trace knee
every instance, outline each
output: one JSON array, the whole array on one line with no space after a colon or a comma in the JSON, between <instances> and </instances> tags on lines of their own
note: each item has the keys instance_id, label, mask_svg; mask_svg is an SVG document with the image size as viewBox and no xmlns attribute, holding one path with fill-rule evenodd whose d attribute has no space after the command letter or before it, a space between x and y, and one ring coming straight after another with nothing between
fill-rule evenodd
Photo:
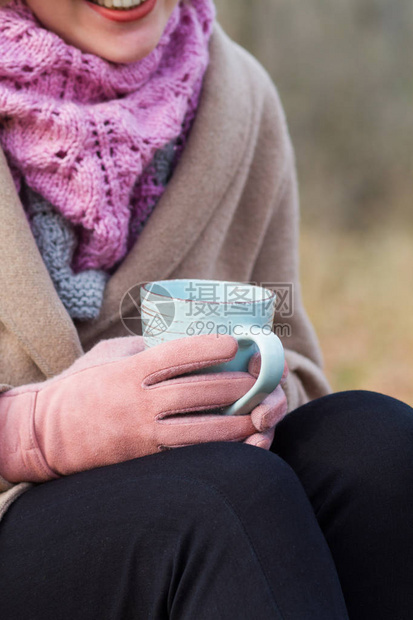
<instances>
[{"instance_id":1,"label":"knee","mask_svg":"<svg viewBox=\"0 0 413 620\"><path fill-rule=\"evenodd\" d=\"M410 456L413 437L413 410L406 404L396 399L373 391L356 391L338 392L308 404L314 409L314 417L325 440L325 444L331 445L331 450L337 454L343 451L354 455L375 456L389 462L400 452Z\"/></svg>"},{"instance_id":2,"label":"knee","mask_svg":"<svg viewBox=\"0 0 413 620\"><path fill-rule=\"evenodd\" d=\"M400 422L410 425L413 411L411 407L399 400L390 396L376 392L364 390L352 390L333 393L321 398L311 401L299 409L316 410L320 416L326 415L339 417L342 419L352 418L357 425L359 419L361 424L366 420L371 420L379 424L399 425Z\"/></svg>"},{"instance_id":3,"label":"knee","mask_svg":"<svg viewBox=\"0 0 413 620\"><path fill-rule=\"evenodd\" d=\"M257 490L257 486L262 487L270 485L274 488L287 485L290 479L296 476L290 467L278 456L260 448L240 443L222 442L215 442L179 448L168 453L172 468L192 479L210 485L215 488L233 494L239 489L244 495L250 491Z\"/></svg>"},{"instance_id":4,"label":"knee","mask_svg":"<svg viewBox=\"0 0 413 620\"><path fill-rule=\"evenodd\" d=\"M270 498L285 498L293 504L296 497L301 501L302 487L293 469L278 456L260 448L239 443L223 442L214 442L174 449L148 458L151 462L151 473L161 472L169 489L176 490L175 495L180 503L183 497L188 511L198 510L199 497L209 498L206 505L202 501L204 518L206 512L211 514L226 502L236 507L244 505L247 497L252 506L264 506Z\"/></svg>"},{"instance_id":5,"label":"knee","mask_svg":"<svg viewBox=\"0 0 413 620\"><path fill-rule=\"evenodd\" d=\"M307 468L316 463L318 468L347 482L353 489L363 493L374 486L375 493L393 494L402 494L413 482L412 452L413 440L413 410L401 401L379 393L367 391L349 391L335 393L308 403L291 414L291 420L286 419L279 425L280 435L277 440L282 445L287 432L287 451L297 460L292 466ZM277 452L288 461L282 449ZM296 448L291 444L296 440Z\"/></svg>"}]
</instances>

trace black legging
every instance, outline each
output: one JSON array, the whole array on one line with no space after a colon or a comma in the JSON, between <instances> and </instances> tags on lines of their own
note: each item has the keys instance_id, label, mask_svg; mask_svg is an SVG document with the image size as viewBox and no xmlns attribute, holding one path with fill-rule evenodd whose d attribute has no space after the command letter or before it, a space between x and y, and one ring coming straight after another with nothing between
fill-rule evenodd
<instances>
[{"instance_id":1,"label":"black legging","mask_svg":"<svg viewBox=\"0 0 413 620\"><path fill-rule=\"evenodd\" d=\"M21 496L11 507L0 526L0 619L5 620L154 620L170 618L177 620L333 620L347 618L365 620L410 620L413 616L413 410L399 401L368 391L338 393L310 402L288 415L278 426L271 452L243 444L219 443L181 448L116 465L100 468L36 486Z\"/></svg>"}]
</instances>

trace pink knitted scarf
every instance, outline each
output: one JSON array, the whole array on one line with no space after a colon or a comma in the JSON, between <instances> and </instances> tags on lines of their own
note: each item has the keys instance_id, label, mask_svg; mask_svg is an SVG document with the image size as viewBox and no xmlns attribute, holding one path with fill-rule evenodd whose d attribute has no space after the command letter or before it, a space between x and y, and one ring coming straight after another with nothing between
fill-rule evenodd
<instances>
[{"instance_id":1,"label":"pink knitted scarf","mask_svg":"<svg viewBox=\"0 0 413 620\"><path fill-rule=\"evenodd\" d=\"M137 182L157 151L182 134L190 114L197 104L203 77L209 60L208 45L215 13L213 0L193 0L179 3L175 8L159 43L152 53L140 61L129 64L114 64L94 55L82 52L42 26L22 0L13 0L10 4L0 10L0 143L8 158L18 191L23 177L27 184L47 200L66 218L78 227L79 243L73 267L78 271L89 268L109 269L126 255L130 220L134 207L133 201L141 192L137 188Z\"/></svg>"}]
</instances>

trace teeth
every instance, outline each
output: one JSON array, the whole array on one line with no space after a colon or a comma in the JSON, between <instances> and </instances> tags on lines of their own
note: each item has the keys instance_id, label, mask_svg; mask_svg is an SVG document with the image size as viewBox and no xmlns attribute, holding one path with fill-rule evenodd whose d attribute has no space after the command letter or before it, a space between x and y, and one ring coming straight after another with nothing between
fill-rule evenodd
<instances>
[{"instance_id":1,"label":"teeth","mask_svg":"<svg viewBox=\"0 0 413 620\"><path fill-rule=\"evenodd\" d=\"M147 0L88 0L101 6L111 9L126 10L133 8L135 8Z\"/></svg>"}]
</instances>

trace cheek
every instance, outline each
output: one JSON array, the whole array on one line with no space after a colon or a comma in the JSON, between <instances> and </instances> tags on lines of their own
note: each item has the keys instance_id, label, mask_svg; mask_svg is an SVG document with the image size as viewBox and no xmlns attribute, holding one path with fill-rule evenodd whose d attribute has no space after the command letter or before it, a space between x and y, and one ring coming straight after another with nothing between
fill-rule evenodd
<instances>
[{"instance_id":1,"label":"cheek","mask_svg":"<svg viewBox=\"0 0 413 620\"><path fill-rule=\"evenodd\" d=\"M43 14L50 10L52 4L50 0L25 0L25 2L32 11L36 14Z\"/></svg>"},{"instance_id":2,"label":"cheek","mask_svg":"<svg viewBox=\"0 0 413 620\"><path fill-rule=\"evenodd\" d=\"M33 13L42 24L51 30L54 30L58 32L63 29L64 31L64 26L70 14L70 11L73 0L24 0Z\"/></svg>"}]
</instances>

